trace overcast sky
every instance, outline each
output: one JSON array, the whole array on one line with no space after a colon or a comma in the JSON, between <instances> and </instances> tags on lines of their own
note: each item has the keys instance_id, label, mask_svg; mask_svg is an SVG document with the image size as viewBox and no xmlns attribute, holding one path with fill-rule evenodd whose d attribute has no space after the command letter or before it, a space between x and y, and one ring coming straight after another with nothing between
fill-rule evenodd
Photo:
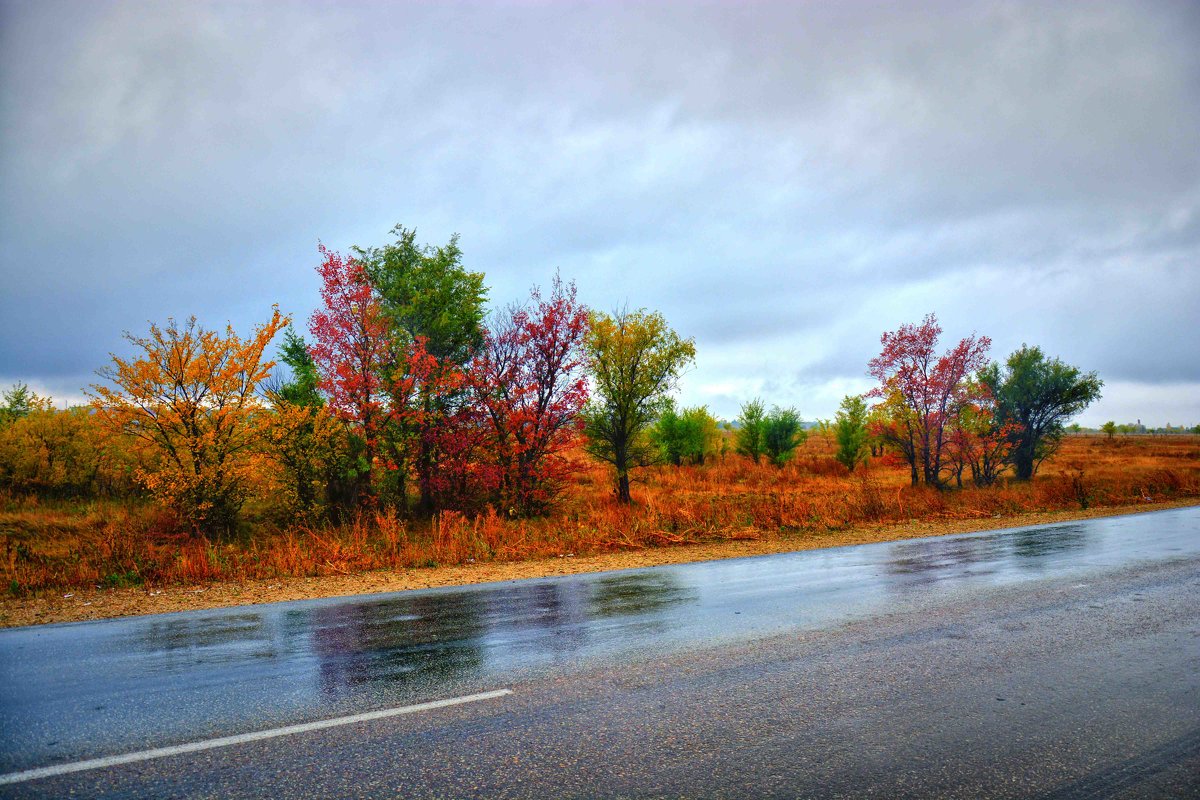
<instances>
[{"instance_id":1,"label":"overcast sky","mask_svg":"<svg viewBox=\"0 0 1200 800\"><path fill-rule=\"evenodd\" d=\"M662 311L679 334L696 338L697 363L682 381L681 399L732 419L745 399L797 407L805 418L831 417L842 395L870 388L866 368L883 332L936 312L948 344L974 331L988 335L999 360L1026 341L1102 377L1105 397L1080 422L1200 423L1200 9L1192 2L614 4L120 3L0 2L0 386L20 379L63 400L77 399L111 352L127 352L121 334L173 316L249 330L277 303L303 327L317 299L317 240L335 248L383 244L398 221L432 244L459 232L467 266L486 273L494 305L504 305L561 271L593 308L642 307Z\"/></svg>"}]
</instances>

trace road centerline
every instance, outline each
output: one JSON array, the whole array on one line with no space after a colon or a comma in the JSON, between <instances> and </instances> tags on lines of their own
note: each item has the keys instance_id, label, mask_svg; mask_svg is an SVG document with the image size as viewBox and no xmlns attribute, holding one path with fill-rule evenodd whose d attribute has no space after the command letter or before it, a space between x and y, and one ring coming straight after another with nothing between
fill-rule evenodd
<instances>
[{"instance_id":1,"label":"road centerline","mask_svg":"<svg viewBox=\"0 0 1200 800\"><path fill-rule=\"evenodd\" d=\"M481 693L374 711L230 736L56 765L0 775L0 785L14 784L38 779L150 760L176 755L197 752L274 738L449 707L498 698L512 694L512 689L499 689Z\"/></svg>"}]
</instances>

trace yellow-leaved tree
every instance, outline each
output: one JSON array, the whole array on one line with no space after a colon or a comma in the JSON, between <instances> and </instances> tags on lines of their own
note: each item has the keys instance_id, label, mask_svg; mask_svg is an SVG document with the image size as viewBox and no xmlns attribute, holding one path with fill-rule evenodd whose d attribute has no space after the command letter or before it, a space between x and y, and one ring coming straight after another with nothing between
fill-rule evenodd
<instances>
[{"instance_id":1,"label":"yellow-leaved tree","mask_svg":"<svg viewBox=\"0 0 1200 800\"><path fill-rule=\"evenodd\" d=\"M288 320L275 308L270 320L243 339L227 324L224 333L203 329L192 316L182 327L172 318L163 328L152 323L148 337L124 336L140 352L133 358L112 357L112 365L97 372L113 386L93 385L89 394L97 416L111 432L133 436L147 447L151 465L140 470L139 478L156 497L175 511L182 526L205 535L219 535L233 531L246 496L252 465L251 456L261 441L267 414L256 391L275 363L264 359L265 348Z\"/></svg>"},{"instance_id":2,"label":"yellow-leaved tree","mask_svg":"<svg viewBox=\"0 0 1200 800\"><path fill-rule=\"evenodd\" d=\"M681 374L695 359L694 339L681 339L659 312L620 310L611 315L593 311L584 344L587 367L593 386L592 395L583 414L588 453L598 459L612 464L616 472L616 496L621 503L631 503L630 470L657 462L660 456L647 434L650 427L668 406L670 393L675 387Z\"/></svg>"}]
</instances>

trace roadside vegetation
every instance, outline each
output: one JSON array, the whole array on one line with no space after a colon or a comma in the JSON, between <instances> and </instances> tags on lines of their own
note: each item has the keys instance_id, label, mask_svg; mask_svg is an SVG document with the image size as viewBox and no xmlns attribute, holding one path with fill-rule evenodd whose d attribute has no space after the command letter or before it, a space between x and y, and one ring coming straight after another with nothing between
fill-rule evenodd
<instances>
[{"instance_id":1,"label":"roadside vegetation","mask_svg":"<svg viewBox=\"0 0 1200 800\"><path fill-rule=\"evenodd\" d=\"M728 449L701 464L661 465L644 469L633 489L635 504L621 504L611 492L609 470L574 451L582 467L552 513L541 517L508 519L490 510L471 518L457 511L403 520L381 512L363 512L347 522L281 523L270 502L259 498L246 506L245 534L214 541L179 531L170 513L144 498L55 499L30 494L0 493L0 526L5 556L2 575L10 593L18 595L53 588L185 585L264 578L343 575L367 570L396 569L593 553L730 539L821 536L858 526L907 522L986 519L1032 511L1076 510L1200 497L1200 435L1136 436L1071 435L1031 482L1004 476L991 486L949 491L910 485L907 464L891 455L869 461L851 473L836 459L837 442L822 434L811 434L792 461L781 468L749 460Z\"/></svg>"},{"instance_id":2,"label":"roadside vegetation","mask_svg":"<svg viewBox=\"0 0 1200 800\"><path fill-rule=\"evenodd\" d=\"M721 422L704 407L677 408L672 396L696 353L695 340L678 335L658 312L588 310L568 281L532 291L523 303L489 309L483 274L466 269L456 237L439 247L418 245L413 231L397 226L393 243L345 255L320 247L321 304L302 332L279 310L248 335L169 320L143 336L127 334L128 352L101 369L87 407L61 410L20 383L5 392L0 407L0 577L12 596L71 587L147 586L322 575L610 551L719 540L822 534L861 525L1000 517L1023 512L1122 505L1200 497L1200 436L1130 436L1112 423L1096 434L1070 433L1069 420L1101 396L1102 380L1027 344L1001 362L991 360L988 337L972 335L943 350L935 316L881 335L881 354L864 367L878 383L867 395L846 397L834 420L805 425L791 398L746 398L737 421Z\"/></svg>"}]
</instances>

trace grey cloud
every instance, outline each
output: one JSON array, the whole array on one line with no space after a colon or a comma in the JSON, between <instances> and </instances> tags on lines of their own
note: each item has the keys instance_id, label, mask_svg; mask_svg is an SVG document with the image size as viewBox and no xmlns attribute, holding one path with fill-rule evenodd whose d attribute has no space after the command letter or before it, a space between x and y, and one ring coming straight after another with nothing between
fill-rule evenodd
<instances>
[{"instance_id":1,"label":"grey cloud","mask_svg":"<svg viewBox=\"0 0 1200 800\"><path fill-rule=\"evenodd\" d=\"M1178 332L1192 328L1200 298L1194 270L1200 247L1200 16L1191 3L943 3L920 7L782 3L677 5L31 4L0 4L0 256L11 285L0 297L0 374L85 375L120 345L119 332L171 314L248 327L275 301L303 318L316 300L315 244L374 244L397 221L416 226L428 242L460 232L470 266L486 270L500 304L561 269L591 305L656 307L705 351L754 353L740 362L774 373L800 369L803 382L859 380L880 332L935 309L959 335L977 327L1006 348L1028 339L1123 380L1163 383L1200 372L1200 352Z\"/></svg>"}]
</instances>

